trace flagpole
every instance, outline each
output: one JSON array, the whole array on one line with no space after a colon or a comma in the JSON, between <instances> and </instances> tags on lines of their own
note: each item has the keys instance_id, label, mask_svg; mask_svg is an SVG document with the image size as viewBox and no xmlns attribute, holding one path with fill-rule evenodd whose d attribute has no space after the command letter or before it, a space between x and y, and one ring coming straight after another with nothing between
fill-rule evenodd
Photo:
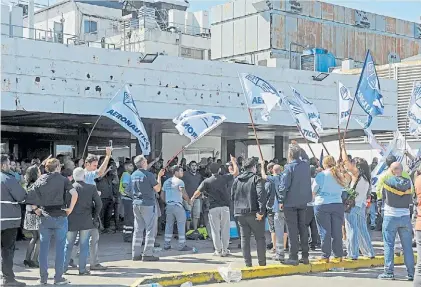
<instances>
[{"instance_id":1,"label":"flagpole","mask_svg":"<svg viewBox=\"0 0 421 287\"><path fill-rule=\"evenodd\" d=\"M312 125L313 130L320 140L320 142L325 150L326 150L327 154L330 155L330 154L326 147L324 143L321 139L318 133L313 125L313 124L310 123L311 127Z\"/></svg>"},{"instance_id":2,"label":"flagpole","mask_svg":"<svg viewBox=\"0 0 421 287\"><path fill-rule=\"evenodd\" d=\"M337 104L338 112L338 127L337 125L339 141L338 143L339 145L339 161L341 161L342 157L341 155L342 151L341 144L340 127L340 98L338 98L338 106ZM341 95L339 89L339 80L338 83L338 87L339 97L341 97Z\"/></svg>"},{"instance_id":3,"label":"flagpole","mask_svg":"<svg viewBox=\"0 0 421 287\"><path fill-rule=\"evenodd\" d=\"M309 142L305 136L304 135L302 131L300 126L296 123L296 125L298 129L300 132L300 133L306 142L306 143L310 150L313 156L314 157L316 158L315 154L309 143Z\"/></svg>"},{"instance_id":4,"label":"flagpole","mask_svg":"<svg viewBox=\"0 0 421 287\"><path fill-rule=\"evenodd\" d=\"M99 121L102 117L106 108L104 110L98 118L94 124L90 132L86 141L82 155L81 159L82 158L83 159L88 146L88 143L91 136L95 128ZM120 87L113 97L110 100L107 104L107 108L109 104L109 103L113 101L114 98L118 95L121 90L127 83L124 83L124 85Z\"/></svg>"},{"instance_id":5,"label":"flagpole","mask_svg":"<svg viewBox=\"0 0 421 287\"><path fill-rule=\"evenodd\" d=\"M409 115L408 115L410 107L411 107L412 97L414 95L415 89L415 85L416 81L414 81L412 90L411 97L409 100L407 111L406 116L407 114L407 118L406 120L404 136L405 149L405 153L406 155L407 138L407 134L409 123Z\"/></svg>"},{"instance_id":6,"label":"flagpole","mask_svg":"<svg viewBox=\"0 0 421 287\"><path fill-rule=\"evenodd\" d=\"M238 71L238 77L240 81L241 86L243 91L243 95L244 95L248 110L250 119L254 134L256 142L260 155L261 162L263 163L264 161L263 154L260 145L255 127L254 121L252 115L251 109L249 106L249 105L243 82L242 77L241 79L240 75Z\"/></svg>"}]
</instances>

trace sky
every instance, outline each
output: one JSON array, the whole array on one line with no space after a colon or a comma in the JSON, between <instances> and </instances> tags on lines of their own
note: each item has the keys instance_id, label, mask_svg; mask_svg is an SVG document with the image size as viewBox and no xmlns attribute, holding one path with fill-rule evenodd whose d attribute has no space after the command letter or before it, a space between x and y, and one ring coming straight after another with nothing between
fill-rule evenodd
<instances>
[{"instance_id":1,"label":"sky","mask_svg":"<svg viewBox=\"0 0 421 287\"><path fill-rule=\"evenodd\" d=\"M388 16L420 23L421 11L421 0L411 0L413 1L405 0L323 0L323 2L327 2L356 9L378 14ZM190 11L209 10L213 6L228 2L228 0L189 0L190 4ZM35 2L46 5L49 1L50 4L60 1L58 0L35 0ZM10 0L12 2L16 2L20 0ZM2 0L2 2L7 2L8 0Z\"/></svg>"}]
</instances>

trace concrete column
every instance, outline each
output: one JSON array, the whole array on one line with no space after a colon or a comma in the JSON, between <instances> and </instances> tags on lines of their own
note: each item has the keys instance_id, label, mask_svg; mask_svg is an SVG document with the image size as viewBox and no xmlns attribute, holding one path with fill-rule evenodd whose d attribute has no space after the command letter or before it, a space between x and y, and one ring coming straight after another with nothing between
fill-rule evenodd
<instances>
[{"instance_id":1,"label":"concrete column","mask_svg":"<svg viewBox=\"0 0 421 287\"><path fill-rule=\"evenodd\" d=\"M284 152L284 137L282 136L275 136L274 143L275 154L275 158L279 160L279 161L283 158L285 157Z\"/></svg>"},{"instance_id":2,"label":"concrete column","mask_svg":"<svg viewBox=\"0 0 421 287\"><path fill-rule=\"evenodd\" d=\"M84 149L88 139L88 133L86 129L84 128L79 128L78 131L77 150L77 156L81 158L82 156L86 158L86 157L88 153L88 147L86 147L86 149L85 154L84 151ZM84 154L83 156L83 152Z\"/></svg>"},{"instance_id":3,"label":"concrete column","mask_svg":"<svg viewBox=\"0 0 421 287\"><path fill-rule=\"evenodd\" d=\"M230 159L230 155L236 156L235 155L235 140L227 140L226 143L226 162Z\"/></svg>"}]
</instances>

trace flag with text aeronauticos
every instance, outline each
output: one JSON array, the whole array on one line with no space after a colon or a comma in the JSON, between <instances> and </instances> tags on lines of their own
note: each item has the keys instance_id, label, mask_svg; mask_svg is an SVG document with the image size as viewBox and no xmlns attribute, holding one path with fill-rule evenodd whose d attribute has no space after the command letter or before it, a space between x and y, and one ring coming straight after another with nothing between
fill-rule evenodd
<instances>
[{"instance_id":1,"label":"flag with text aeronauticos","mask_svg":"<svg viewBox=\"0 0 421 287\"><path fill-rule=\"evenodd\" d=\"M143 124L139 113L136 107L135 102L126 84L124 88L120 89L114 97L110 102L104 114L107 117L113 120L119 124L128 131L139 140L139 143L142 150L143 155L149 155L151 150L150 142L146 131Z\"/></svg>"},{"instance_id":2,"label":"flag with text aeronauticos","mask_svg":"<svg viewBox=\"0 0 421 287\"><path fill-rule=\"evenodd\" d=\"M317 134L314 131L308 118L306 114L300 105L296 102L295 101L288 98L284 97L284 101L291 115L296 122L296 123L302 134L306 139L312 142L317 143L319 138Z\"/></svg>"},{"instance_id":3,"label":"flag with text aeronauticos","mask_svg":"<svg viewBox=\"0 0 421 287\"><path fill-rule=\"evenodd\" d=\"M310 123L314 125L317 132L320 133L323 131L323 127L321 121L320 114L315 105L304 96L299 93L295 88L291 87L289 88L291 88L296 101L302 108L306 114L310 122Z\"/></svg>"},{"instance_id":4,"label":"flag with text aeronauticos","mask_svg":"<svg viewBox=\"0 0 421 287\"><path fill-rule=\"evenodd\" d=\"M356 98L359 104L364 111L368 116L367 120L364 126L366 128L370 126L373 118L379 115L382 115L384 111L383 97L380 92L380 86L378 77L376 71L375 64L369 49L368 50L358 84L356 92Z\"/></svg>"},{"instance_id":5,"label":"flag with text aeronauticos","mask_svg":"<svg viewBox=\"0 0 421 287\"><path fill-rule=\"evenodd\" d=\"M242 73L239 75L248 108L253 109L262 109L261 116L263 121L268 121L270 117L269 116L271 111L276 105L280 105L282 102L281 97L276 89L269 83L265 80L257 76L250 74L246 73Z\"/></svg>"},{"instance_id":6,"label":"flag with text aeronauticos","mask_svg":"<svg viewBox=\"0 0 421 287\"><path fill-rule=\"evenodd\" d=\"M179 134L188 137L191 141L186 147L192 144L204 136L224 122L227 118L223 115L210 113L204 111L188 109L180 115L172 120L176 124L176 128L179 132Z\"/></svg>"},{"instance_id":7,"label":"flag with text aeronauticos","mask_svg":"<svg viewBox=\"0 0 421 287\"><path fill-rule=\"evenodd\" d=\"M411 99L408 111L409 124L408 128L409 133L414 136L418 137L421 133L421 81L414 81L413 86Z\"/></svg>"}]
</instances>

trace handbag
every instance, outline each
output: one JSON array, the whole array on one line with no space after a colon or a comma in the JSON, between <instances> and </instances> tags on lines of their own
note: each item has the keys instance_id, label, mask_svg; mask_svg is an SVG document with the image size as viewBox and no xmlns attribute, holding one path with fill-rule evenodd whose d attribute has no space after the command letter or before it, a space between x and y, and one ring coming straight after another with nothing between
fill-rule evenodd
<instances>
[{"instance_id":1,"label":"handbag","mask_svg":"<svg viewBox=\"0 0 421 287\"><path fill-rule=\"evenodd\" d=\"M354 206L355 208L355 199L357 195L356 191L356 187L358 184L361 178L361 173L360 173L357 179L352 188L345 190L342 193L342 198L344 205L344 209L345 213L350 213L351 210Z\"/></svg>"}]
</instances>

